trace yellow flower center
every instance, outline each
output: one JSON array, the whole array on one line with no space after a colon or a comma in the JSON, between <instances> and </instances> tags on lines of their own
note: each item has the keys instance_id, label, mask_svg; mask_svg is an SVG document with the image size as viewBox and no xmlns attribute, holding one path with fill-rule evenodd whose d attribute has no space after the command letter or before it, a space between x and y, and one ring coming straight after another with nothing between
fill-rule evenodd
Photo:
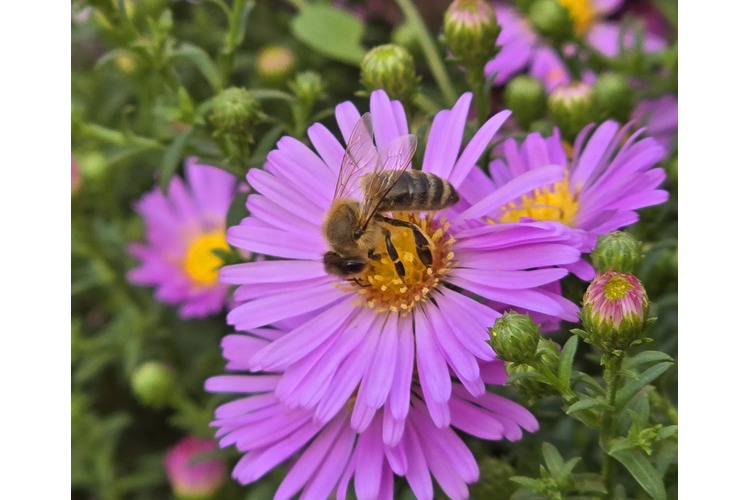
<instances>
[{"instance_id":1,"label":"yellow flower center","mask_svg":"<svg viewBox=\"0 0 750 500\"><path fill-rule=\"evenodd\" d=\"M573 23L574 29L577 35L581 35L585 33L595 19L595 13L592 7L590 0L558 0L559 4L563 6L567 11Z\"/></svg>"},{"instance_id":2,"label":"yellow flower center","mask_svg":"<svg viewBox=\"0 0 750 500\"><path fill-rule=\"evenodd\" d=\"M621 276L612 276L604 286L604 295L607 300L612 301L616 301L621 299L627 295L628 291L634 288L632 284L628 280Z\"/></svg>"},{"instance_id":3,"label":"yellow flower center","mask_svg":"<svg viewBox=\"0 0 750 500\"><path fill-rule=\"evenodd\" d=\"M436 287L455 264L452 249L455 239L447 233L450 226L443 218L436 224L432 214L422 217L412 213L393 213L393 218L414 223L429 240L433 263L427 267L418 256L414 234L411 228L387 226L391 234L391 241L405 270L403 279L399 276L394 261L389 257L384 238L379 244L374 253L380 257L371 261L367 269L357 277L362 286L352 283L348 285L360 294L362 303L376 312L399 312L404 316L419 303L427 300L431 291Z\"/></svg>"},{"instance_id":4,"label":"yellow flower center","mask_svg":"<svg viewBox=\"0 0 750 500\"><path fill-rule=\"evenodd\" d=\"M533 196L523 195L520 202L511 202L500 208L501 213L496 221L501 223L517 222L526 216L535 220L547 220L558 221L572 227L578 208L578 189L571 190L567 176L564 180L542 188L535 189Z\"/></svg>"},{"instance_id":5,"label":"yellow flower center","mask_svg":"<svg viewBox=\"0 0 750 500\"><path fill-rule=\"evenodd\" d=\"M208 233L203 233L194 238L190 243L183 264L183 268L188 277L198 286L214 286L218 281L218 272L219 268L222 264L222 260L212 251L216 249L229 251L229 247L225 238L225 230L221 228Z\"/></svg>"}]
</instances>

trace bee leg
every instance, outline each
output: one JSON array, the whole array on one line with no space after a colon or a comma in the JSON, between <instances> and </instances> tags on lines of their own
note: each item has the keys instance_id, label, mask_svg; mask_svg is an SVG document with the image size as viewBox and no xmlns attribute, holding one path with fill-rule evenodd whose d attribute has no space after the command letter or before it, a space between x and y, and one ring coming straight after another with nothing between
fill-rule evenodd
<instances>
[{"instance_id":1,"label":"bee leg","mask_svg":"<svg viewBox=\"0 0 750 500\"><path fill-rule=\"evenodd\" d=\"M359 286L364 288L367 287L371 287L372 285L368 283L364 283L366 284L361 283L359 278L355 277L353 278L347 279L346 281L354 282Z\"/></svg>"},{"instance_id":2,"label":"bee leg","mask_svg":"<svg viewBox=\"0 0 750 500\"><path fill-rule=\"evenodd\" d=\"M382 230L385 236L385 241L386 247L389 257L393 262L397 273L399 277L403 280L405 277L405 269L403 264L400 260L400 258L396 249L391 240L391 234L389 230L385 228L381 227Z\"/></svg>"},{"instance_id":3,"label":"bee leg","mask_svg":"<svg viewBox=\"0 0 750 500\"><path fill-rule=\"evenodd\" d=\"M380 260L381 258L381 254L377 253L374 252L374 249L370 249L368 252L368 258L370 258L372 260Z\"/></svg>"},{"instance_id":4,"label":"bee leg","mask_svg":"<svg viewBox=\"0 0 750 500\"><path fill-rule=\"evenodd\" d=\"M417 254L423 264L428 267L432 265L433 259L429 244L429 241L420 228L415 224L409 222L383 216L378 214L377 219L390 225L398 227L403 227L411 229L415 240Z\"/></svg>"}]
</instances>

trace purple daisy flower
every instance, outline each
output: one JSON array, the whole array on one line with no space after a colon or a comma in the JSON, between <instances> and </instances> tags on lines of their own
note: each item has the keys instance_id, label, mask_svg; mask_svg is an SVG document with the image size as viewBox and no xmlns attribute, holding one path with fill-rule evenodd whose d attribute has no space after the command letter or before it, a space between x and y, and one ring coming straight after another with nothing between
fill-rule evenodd
<instances>
[{"instance_id":1,"label":"purple daisy flower","mask_svg":"<svg viewBox=\"0 0 750 500\"><path fill-rule=\"evenodd\" d=\"M495 74L495 84L500 85L506 82L514 75L530 66L530 74L546 84L549 91L558 85L570 83L570 76L566 68L553 49L546 44L543 38L537 35L524 15L511 6L504 4L496 4L495 8L498 21L502 28L496 44L502 48L497 56L485 65L485 73L488 77ZM568 10L573 21L576 33L584 38L591 47L608 57L616 57L620 51L620 33L622 26L620 22L605 19L616 12L624 5L624 0L560 0L561 5ZM644 35L643 50L647 52L662 50L666 47L666 41L659 35L646 31ZM635 46L635 28L624 31L622 38L623 47L628 49Z\"/></svg>"},{"instance_id":2,"label":"purple daisy flower","mask_svg":"<svg viewBox=\"0 0 750 500\"><path fill-rule=\"evenodd\" d=\"M649 135L658 141L666 150L671 151L676 145L675 141L678 130L678 101L676 96L668 94L656 99L645 100L638 104L633 111L632 116L633 121L644 127Z\"/></svg>"},{"instance_id":3,"label":"purple daisy flower","mask_svg":"<svg viewBox=\"0 0 750 500\"><path fill-rule=\"evenodd\" d=\"M407 400L410 410L405 421L396 420L386 409L377 410L367 427L358 432L347 424L361 408L360 400L340 399L323 419L318 419L313 411L301 408L289 409L275 397L274 390L283 380L280 373L251 374L236 373L212 377L205 382L207 391L238 394L239 398L217 408L214 423L221 448L233 445L243 454L233 471L233 477L242 484L254 482L285 461L290 460L290 468L273 497L277 500L291 498L301 491L301 499L328 498L335 488L337 498L344 499L352 482L357 499L393 499L394 475L404 476L418 500L433 498L432 476L450 499L468 498L468 483L476 482L480 476L478 466L470 450L451 427L438 428L431 420L422 388L418 384L410 385ZM532 432L538 430L538 423L530 412L519 405L496 394L487 392L478 397L472 396L463 386L453 383L452 395L447 404L452 413L452 427L482 439L516 441L522 437L522 429ZM251 335L235 334L226 336L221 344L229 371L246 372L249 359L258 354L269 342L287 336L274 329L255 329ZM503 383L505 378L501 361L482 364L482 372L489 383ZM358 363L372 355L364 346L356 356Z\"/></svg>"},{"instance_id":4,"label":"purple daisy flower","mask_svg":"<svg viewBox=\"0 0 750 500\"><path fill-rule=\"evenodd\" d=\"M229 250L225 237L225 219L238 183L232 175L215 167L197 164L195 159L187 159L185 167L187 184L177 176L171 178L166 197L158 187L147 193L136 203L135 210L144 218L146 242L130 244L129 252L140 261L139 265L128 273L128 280L134 284L156 287L155 296L157 300L174 305L180 304L179 313L182 317L200 317L219 312L227 301L228 286L218 281L218 269L222 264L221 259L212 252L216 249Z\"/></svg>"},{"instance_id":5,"label":"purple daisy flower","mask_svg":"<svg viewBox=\"0 0 750 500\"><path fill-rule=\"evenodd\" d=\"M525 220L553 220L587 232L580 250L587 253L595 246L597 236L625 227L638 221L637 209L666 202L668 192L658 188L665 179L665 170L653 167L665 157L665 151L654 138L641 136L642 129L630 134L630 126L622 127L614 121L606 121L595 129L593 124L585 128L576 138L572 159L568 159L565 146L557 130L547 139L536 133L530 134L521 144L510 138L495 150L499 158L491 162L489 178L477 169L472 172L471 184L483 187L484 191L478 190L470 194L479 198L522 174L551 165L560 165L566 169L565 178L535 191L533 196L523 196L511 203L495 206L489 222L511 222ZM568 267L586 280L593 278L593 269L581 260L581 267L572 266Z\"/></svg>"},{"instance_id":6,"label":"purple daisy flower","mask_svg":"<svg viewBox=\"0 0 750 500\"><path fill-rule=\"evenodd\" d=\"M327 275L321 258L330 249L320 230L332 202L345 147L321 124L314 124L307 132L317 154L292 137L283 137L268 157L266 169L252 169L246 178L256 192L248 197L249 216L226 233L230 245L275 259L227 266L219 272L222 282L239 286L235 294L236 307L228 313L228 322L239 330L297 322L287 335L272 342L251 358L249 369L283 372L274 392L288 408L316 408L315 419L326 422L335 412L336 402L345 401L357 391L352 426L362 432L382 406L395 420L404 421L409 411L409 397L415 365L430 414L440 428L450 423L451 373L477 398L485 392L479 362L495 359L485 340L498 312L463 293L575 321L578 308L572 302L542 287L568 274L562 266L579 261L580 235L553 221L488 225L479 220L497 205L505 204L540 185L562 180L565 171L558 165L535 170L485 194L485 198L471 204L464 200L439 213L393 213L395 218L418 226L432 248L433 263L427 267L416 256L414 231L392 226L392 242L405 269L401 280L381 241L377 253L386 257L371 260L356 283ZM459 155L471 97L467 92L449 109L436 114L427 142L422 169L449 181L464 198L476 188L464 181L509 113L503 112L489 118ZM370 103L376 144L383 145L409 132L403 107L381 91L374 91ZM346 102L336 107L336 118L345 138L349 136L361 116L352 103Z\"/></svg>"}]
</instances>

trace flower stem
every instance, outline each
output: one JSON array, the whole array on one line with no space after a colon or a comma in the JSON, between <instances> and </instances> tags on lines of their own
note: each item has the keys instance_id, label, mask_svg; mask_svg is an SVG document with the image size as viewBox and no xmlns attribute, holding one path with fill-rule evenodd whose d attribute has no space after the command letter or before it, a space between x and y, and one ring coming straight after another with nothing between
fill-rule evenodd
<instances>
[{"instance_id":1,"label":"flower stem","mask_svg":"<svg viewBox=\"0 0 750 500\"><path fill-rule=\"evenodd\" d=\"M396 0L406 19L416 35L422 50L426 58L428 65L445 100L447 105L451 105L457 100L457 93L448 74L446 67L440 55L436 45L418 11L411 0Z\"/></svg>"},{"instance_id":2,"label":"flower stem","mask_svg":"<svg viewBox=\"0 0 750 500\"><path fill-rule=\"evenodd\" d=\"M601 445L605 452L602 469L602 474L607 492L606 498L612 498L614 486L614 461L608 452L612 440L616 432L617 417L615 407L617 392L621 384L622 378L622 367L624 359L624 354L616 355L605 352L604 357L605 373L604 377L607 384L607 397L608 408L604 413L602 422Z\"/></svg>"},{"instance_id":3,"label":"flower stem","mask_svg":"<svg viewBox=\"0 0 750 500\"><path fill-rule=\"evenodd\" d=\"M467 68L467 81L474 95L477 117L477 123L479 127L486 120L489 109L489 96L485 86L485 81L484 70L482 66L479 67Z\"/></svg>"},{"instance_id":4,"label":"flower stem","mask_svg":"<svg viewBox=\"0 0 750 500\"><path fill-rule=\"evenodd\" d=\"M220 88L225 88L229 82L229 78L234 66L234 59L235 51L241 42L241 21L244 19L243 12L246 8L247 0L235 0L232 9L227 32L225 36L225 45L220 54L219 53L218 63L220 75Z\"/></svg>"}]
</instances>

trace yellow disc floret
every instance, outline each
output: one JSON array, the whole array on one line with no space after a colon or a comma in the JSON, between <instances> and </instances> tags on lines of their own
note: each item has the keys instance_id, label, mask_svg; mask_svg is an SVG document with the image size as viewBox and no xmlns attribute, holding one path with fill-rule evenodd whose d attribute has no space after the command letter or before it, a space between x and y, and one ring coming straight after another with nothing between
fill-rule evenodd
<instances>
[{"instance_id":1,"label":"yellow disc floret","mask_svg":"<svg viewBox=\"0 0 750 500\"><path fill-rule=\"evenodd\" d=\"M574 29L577 35L581 35L585 33L595 19L595 14L590 0L557 0L567 11L573 23Z\"/></svg>"},{"instance_id":2,"label":"yellow disc floret","mask_svg":"<svg viewBox=\"0 0 750 500\"><path fill-rule=\"evenodd\" d=\"M218 281L218 269L222 264L222 260L212 250L223 250L228 251L229 247L226 241L224 228L205 233L199 234L189 243L183 264L183 268L186 274L193 282L197 286L202 286L206 287L215 285Z\"/></svg>"},{"instance_id":3,"label":"yellow disc floret","mask_svg":"<svg viewBox=\"0 0 750 500\"><path fill-rule=\"evenodd\" d=\"M614 276L605 283L604 288L604 295L607 300L614 301L619 300L626 296L629 290L633 289L634 287L627 279L621 276Z\"/></svg>"},{"instance_id":4,"label":"yellow disc floret","mask_svg":"<svg viewBox=\"0 0 750 500\"><path fill-rule=\"evenodd\" d=\"M533 196L524 195L519 202L511 202L501 208L500 216L494 222L517 222L524 218L531 218L535 220L547 220L558 221L572 227L578 208L578 189L571 189L568 177L562 181L555 183L550 186L535 189Z\"/></svg>"},{"instance_id":5,"label":"yellow disc floret","mask_svg":"<svg viewBox=\"0 0 750 500\"><path fill-rule=\"evenodd\" d=\"M364 286L354 284L350 285L361 295L363 305L377 312L393 312L405 315L419 303L426 300L433 289L438 286L455 263L452 249L455 239L448 234L449 224L443 219L438 224L430 213L424 218L412 213L394 213L393 218L414 223L429 240L433 263L427 267L418 256L413 230L409 228L387 226L391 234L391 241L397 252L405 272L403 279L399 276L393 260L389 257L384 239L374 251L378 258L371 261L367 270L357 278Z\"/></svg>"}]
</instances>

